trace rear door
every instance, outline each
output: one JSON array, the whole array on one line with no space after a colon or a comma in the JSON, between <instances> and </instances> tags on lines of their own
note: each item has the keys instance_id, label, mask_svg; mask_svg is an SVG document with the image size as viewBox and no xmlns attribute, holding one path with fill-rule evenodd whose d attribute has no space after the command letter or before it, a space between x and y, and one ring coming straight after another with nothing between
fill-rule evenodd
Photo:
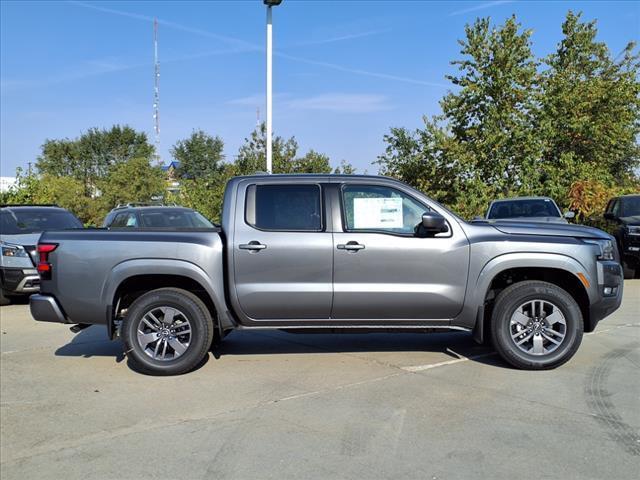
<instances>
[{"instance_id":1,"label":"rear door","mask_svg":"<svg viewBox=\"0 0 640 480\"><path fill-rule=\"evenodd\" d=\"M317 179L298 179L295 183L278 183L270 179L238 186L233 243L233 257L235 300L246 322L284 319L328 319L331 311L332 298L333 236L326 228L325 211L322 188Z\"/></svg>"},{"instance_id":2,"label":"rear door","mask_svg":"<svg viewBox=\"0 0 640 480\"><path fill-rule=\"evenodd\" d=\"M451 319L459 313L464 301L469 259L469 242L454 220L449 221L449 231L425 238L415 237L414 228L421 222L422 214L431 208L410 194L393 186L359 183L345 183L337 190L342 216L342 225L334 233L334 294L332 318L369 320L400 319L414 320L427 319Z\"/></svg>"}]
</instances>

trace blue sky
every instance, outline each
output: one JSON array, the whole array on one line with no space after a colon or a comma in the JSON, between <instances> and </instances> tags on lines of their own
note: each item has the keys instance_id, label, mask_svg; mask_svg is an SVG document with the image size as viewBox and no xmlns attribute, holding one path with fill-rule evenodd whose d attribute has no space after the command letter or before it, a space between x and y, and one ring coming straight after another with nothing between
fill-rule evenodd
<instances>
[{"instance_id":1,"label":"blue sky","mask_svg":"<svg viewBox=\"0 0 640 480\"><path fill-rule=\"evenodd\" d=\"M46 138L74 138L89 127L108 127L115 123L128 124L147 133L153 139L153 77L152 18L159 18L161 77L161 156L168 161L170 147L197 127L225 139L225 153L230 160L256 124L256 108L264 119L264 73L265 9L259 0L226 2L2 2L0 40L0 174L13 176L15 168L36 160L41 145ZM483 15L499 23L514 12L525 27L533 29L533 51L539 56L552 52L561 37L560 25L568 9L584 12L584 19L598 19L599 37L617 54L629 40L637 40L640 32L640 2L539 2L475 1L463 2L345 1L286 1L274 10L274 133L287 137L295 134L302 152L310 148L328 154L335 166L344 158L363 171L378 171L372 163L384 149L383 136L391 126L418 127L422 116L439 112L438 100L451 88L444 75L453 72L449 62L459 57L458 39L463 37L464 25Z\"/></svg>"}]
</instances>

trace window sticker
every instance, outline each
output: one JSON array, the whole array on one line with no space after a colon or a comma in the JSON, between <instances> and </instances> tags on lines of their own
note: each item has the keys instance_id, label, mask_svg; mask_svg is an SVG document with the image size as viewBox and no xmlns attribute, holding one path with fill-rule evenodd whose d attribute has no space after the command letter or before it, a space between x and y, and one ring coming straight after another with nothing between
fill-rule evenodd
<instances>
[{"instance_id":1,"label":"window sticker","mask_svg":"<svg viewBox=\"0 0 640 480\"><path fill-rule=\"evenodd\" d=\"M399 228L403 228L403 209L402 198L354 198L354 229L372 229Z\"/></svg>"}]
</instances>

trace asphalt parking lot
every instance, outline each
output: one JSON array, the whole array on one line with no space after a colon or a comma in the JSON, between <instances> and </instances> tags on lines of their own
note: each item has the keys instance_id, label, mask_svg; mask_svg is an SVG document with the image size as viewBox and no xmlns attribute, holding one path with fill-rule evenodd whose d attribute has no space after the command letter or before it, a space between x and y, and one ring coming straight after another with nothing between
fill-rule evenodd
<instances>
[{"instance_id":1,"label":"asphalt parking lot","mask_svg":"<svg viewBox=\"0 0 640 480\"><path fill-rule=\"evenodd\" d=\"M203 367L182 377L158 378L141 375L128 368L120 342L108 342L104 328L92 327L75 336L63 325L33 322L25 304L0 308L1 346L1 479L38 479L168 478L183 479L344 478L445 479L468 478L636 478L640 469L640 280L626 282L623 307L584 338L579 352L568 364L553 371L528 372L511 369L488 349L475 345L469 334L395 334L301 335L278 332L234 333L215 349Z\"/></svg>"}]
</instances>

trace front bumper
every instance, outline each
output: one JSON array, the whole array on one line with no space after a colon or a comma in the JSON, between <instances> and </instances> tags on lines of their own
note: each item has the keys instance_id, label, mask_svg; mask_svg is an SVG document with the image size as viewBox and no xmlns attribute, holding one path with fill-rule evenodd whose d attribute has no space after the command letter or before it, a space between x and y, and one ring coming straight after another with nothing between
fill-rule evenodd
<instances>
[{"instance_id":1,"label":"front bumper","mask_svg":"<svg viewBox=\"0 0 640 480\"><path fill-rule=\"evenodd\" d=\"M620 307L622 300L624 284L622 268L618 262L612 261L599 261L597 265L597 275L598 279L597 290L597 297L595 301L591 302L589 310L589 324L585 330L592 331L596 328L597 323L612 313ZM610 293L605 294L606 289L611 289Z\"/></svg>"},{"instance_id":2,"label":"front bumper","mask_svg":"<svg viewBox=\"0 0 640 480\"><path fill-rule=\"evenodd\" d=\"M68 324L72 323L66 319L60 307L54 297L47 295L35 294L30 297L30 310L33 318L38 321Z\"/></svg>"},{"instance_id":3,"label":"front bumper","mask_svg":"<svg viewBox=\"0 0 640 480\"><path fill-rule=\"evenodd\" d=\"M30 294L39 291L40 285L40 278L35 268L0 267L0 283L7 294Z\"/></svg>"}]
</instances>

